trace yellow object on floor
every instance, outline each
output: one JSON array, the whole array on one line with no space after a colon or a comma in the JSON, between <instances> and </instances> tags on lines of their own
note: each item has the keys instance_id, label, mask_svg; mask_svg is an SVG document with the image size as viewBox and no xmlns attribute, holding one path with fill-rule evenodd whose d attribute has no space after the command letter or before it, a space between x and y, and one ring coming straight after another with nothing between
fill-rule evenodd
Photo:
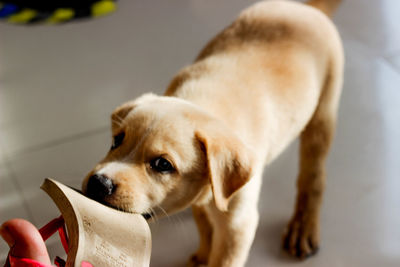
<instances>
[{"instance_id":1,"label":"yellow object on floor","mask_svg":"<svg viewBox=\"0 0 400 267\"><path fill-rule=\"evenodd\" d=\"M26 8L28 9L23 9L23 10L13 15L12 15L8 18L8 22L13 23L17 23L17 24L29 22L32 19L37 15L37 11L30 9Z\"/></svg>"},{"instance_id":2,"label":"yellow object on floor","mask_svg":"<svg viewBox=\"0 0 400 267\"><path fill-rule=\"evenodd\" d=\"M69 8L60 8L56 10L55 10L53 14L47 20L47 22L52 23L58 23L67 21L73 18L75 14L75 12L73 9Z\"/></svg>"},{"instance_id":3,"label":"yellow object on floor","mask_svg":"<svg viewBox=\"0 0 400 267\"><path fill-rule=\"evenodd\" d=\"M96 16L102 16L115 11L116 9L116 4L113 2L115 1L107 0L103 0L93 4L91 9L92 13L92 16L98 17Z\"/></svg>"}]
</instances>

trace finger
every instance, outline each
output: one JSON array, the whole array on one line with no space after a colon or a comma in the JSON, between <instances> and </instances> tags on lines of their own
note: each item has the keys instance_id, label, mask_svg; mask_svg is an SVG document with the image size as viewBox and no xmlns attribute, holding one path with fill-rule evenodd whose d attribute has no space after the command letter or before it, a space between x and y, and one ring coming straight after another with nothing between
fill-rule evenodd
<instances>
[{"instance_id":1,"label":"finger","mask_svg":"<svg viewBox=\"0 0 400 267\"><path fill-rule=\"evenodd\" d=\"M25 220L21 219L13 219L4 223L0 228L0 234L3 238L8 244L10 248L10 254L16 257L33 259L42 263L50 265L50 259L44 242L39 232L35 226L29 222Z\"/></svg>"}]
</instances>

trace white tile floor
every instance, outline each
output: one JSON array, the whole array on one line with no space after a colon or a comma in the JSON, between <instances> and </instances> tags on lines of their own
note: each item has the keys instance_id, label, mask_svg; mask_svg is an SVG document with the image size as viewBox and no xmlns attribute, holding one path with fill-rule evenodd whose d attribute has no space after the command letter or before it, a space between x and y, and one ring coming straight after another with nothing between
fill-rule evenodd
<instances>
[{"instance_id":1,"label":"white tile floor","mask_svg":"<svg viewBox=\"0 0 400 267\"><path fill-rule=\"evenodd\" d=\"M240 10L254 1L222 0L213 3L195 0L157 1L119 0L119 11L114 15L101 19L52 27L46 26L24 27L0 23L0 221L15 217L26 218L40 226L57 215L57 210L46 195L38 189L44 177L52 176L67 184L78 186L85 173L103 156L109 145L108 121L110 112L117 104L149 91L161 93L172 76L179 68L189 63L207 40L232 20ZM281 232L291 214L294 200L294 184L297 167L297 144L293 144L279 159L266 169L260 206L261 221L247 266L400 266L400 167L398 153L400 146L400 0L346 0L336 14L335 21L343 37L347 61L343 94L336 140L328 161L328 182L322 216L322 247L318 255L303 262L292 260L279 250ZM153 238L152 266L183 266L188 256L196 249L197 235L189 211L152 224ZM48 243L53 256L62 252L54 238ZM7 249L4 243L0 243L0 259L4 259Z\"/></svg>"}]
</instances>

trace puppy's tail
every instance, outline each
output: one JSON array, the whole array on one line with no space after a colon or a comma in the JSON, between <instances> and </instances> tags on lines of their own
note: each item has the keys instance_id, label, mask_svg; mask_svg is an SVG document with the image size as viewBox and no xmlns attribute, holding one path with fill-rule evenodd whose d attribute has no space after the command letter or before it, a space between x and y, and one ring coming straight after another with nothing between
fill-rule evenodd
<instances>
[{"instance_id":1,"label":"puppy's tail","mask_svg":"<svg viewBox=\"0 0 400 267\"><path fill-rule=\"evenodd\" d=\"M307 1L307 4L312 6L320 10L328 16L331 18L334 12L342 1L343 0L311 0Z\"/></svg>"}]
</instances>

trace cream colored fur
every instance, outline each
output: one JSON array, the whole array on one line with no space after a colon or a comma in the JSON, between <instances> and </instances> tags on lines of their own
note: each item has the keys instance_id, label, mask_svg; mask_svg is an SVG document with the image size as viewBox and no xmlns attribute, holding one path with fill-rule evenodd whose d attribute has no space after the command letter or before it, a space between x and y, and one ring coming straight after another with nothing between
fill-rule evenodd
<instances>
[{"instance_id":1,"label":"cream colored fur","mask_svg":"<svg viewBox=\"0 0 400 267\"><path fill-rule=\"evenodd\" d=\"M303 258L316 252L319 242L319 212L325 180L324 162L333 134L342 81L343 53L340 39L334 26L326 15L311 6L287 1L265 1L254 5L242 12L235 22L214 38L203 50L195 62L177 74L166 91L166 96L145 95L116 109L112 116L112 126L113 136L124 131L125 137L120 147L111 151L89 174L101 173L109 177L116 186L115 192L103 200L110 205L131 212L144 213L152 211L158 216L178 211L191 206L200 232L200 245L198 251L190 258L189 266L205 265L215 267L244 265L254 238L259 216L257 206L263 167L273 161L291 141L301 134L300 169L296 209L283 238L284 247L291 254ZM148 163L157 156L163 156L174 165L176 172L163 174L155 172ZM338 1L330 0L317 0L310 3L328 14L332 12ZM82 184L85 191L88 178Z\"/></svg>"}]
</instances>

